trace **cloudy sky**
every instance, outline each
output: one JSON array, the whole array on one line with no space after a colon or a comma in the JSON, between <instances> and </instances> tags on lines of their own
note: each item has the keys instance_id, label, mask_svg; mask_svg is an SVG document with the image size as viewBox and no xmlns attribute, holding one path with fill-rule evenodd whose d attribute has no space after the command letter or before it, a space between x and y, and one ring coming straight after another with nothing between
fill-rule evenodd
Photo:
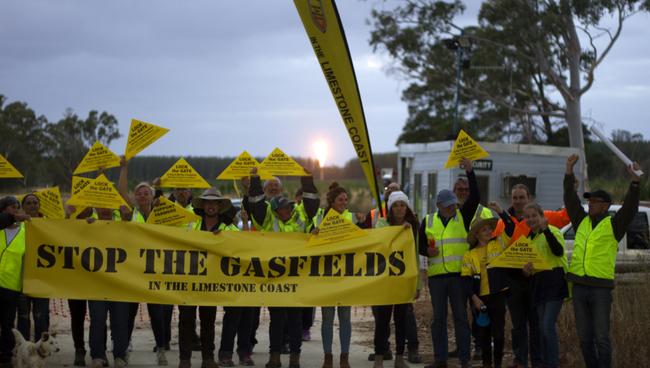
<instances>
[{"instance_id":1,"label":"cloudy sky","mask_svg":"<svg viewBox=\"0 0 650 368\"><path fill-rule=\"evenodd\" d=\"M237 156L244 149L257 156L266 156L276 145L291 155L313 156L313 142L324 138L330 145L330 162L340 164L353 157L354 153L292 1L286 0L222 1L132 1L8 0L0 8L0 92L10 100L26 101L38 113L57 121L68 106L83 116L91 109L110 112L119 119L121 132L126 135L132 117L170 128L171 132L146 150L142 154ZM650 102L650 16L640 13L626 23L622 37L597 72L595 85L583 99L583 114L604 123L604 130L625 129L650 137L647 107ZM399 95L407 83L385 73L389 61L385 55L373 53L368 44L370 28L366 23L372 6L390 6L377 1L339 0L338 5L355 65L374 152L392 152L408 112ZM461 23L469 24L476 16L476 1ZM110 144L114 152L124 152L125 139Z\"/></svg>"}]
</instances>

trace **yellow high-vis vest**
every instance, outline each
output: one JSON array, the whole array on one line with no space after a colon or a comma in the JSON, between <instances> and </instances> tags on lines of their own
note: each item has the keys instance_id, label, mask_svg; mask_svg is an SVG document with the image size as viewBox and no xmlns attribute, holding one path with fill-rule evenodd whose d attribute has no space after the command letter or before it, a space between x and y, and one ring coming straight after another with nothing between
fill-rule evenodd
<instances>
[{"instance_id":1,"label":"yellow high-vis vest","mask_svg":"<svg viewBox=\"0 0 650 368\"><path fill-rule=\"evenodd\" d=\"M615 238L610 215L601 220L592 230L592 223L589 216L585 216L578 227L575 238L571 263L569 269L569 273L579 276L586 276L603 279L613 280L615 272L615 265L618 247L618 242Z\"/></svg>"},{"instance_id":2,"label":"yellow high-vis vest","mask_svg":"<svg viewBox=\"0 0 650 368\"><path fill-rule=\"evenodd\" d=\"M16 291L22 291L22 276L23 258L25 251L25 228L24 223L21 223L18 232L10 242L7 242L6 234L5 230L0 231L0 287Z\"/></svg>"},{"instance_id":3,"label":"yellow high-vis vest","mask_svg":"<svg viewBox=\"0 0 650 368\"><path fill-rule=\"evenodd\" d=\"M438 257L428 257L428 276L432 276L450 273L460 273L461 269L463 256L469 249L469 245L467 241L467 232L464 225L464 221L460 211L456 209L456 215L450 219L445 227L437 212L426 216L426 226L425 231L428 240L434 239L436 248L440 251Z\"/></svg>"},{"instance_id":4,"label":"yellow high-vis vest","mask_svg":"<svg viewBox=\"0 0 650 368\"><path fill-rule=\"evenodd\" d=\"M531 246L535 248L538 253L544 258L544 260L552 269L562 267L566 273L568 269L568 263L567 259L564 239L563 235L559 229L553 226L549 225L548 228L565 250L562 256L557 256L553 254L548 244L547 243L545 235L541 233L536 234L532 240Z\"/></svg>"}]
</instances>

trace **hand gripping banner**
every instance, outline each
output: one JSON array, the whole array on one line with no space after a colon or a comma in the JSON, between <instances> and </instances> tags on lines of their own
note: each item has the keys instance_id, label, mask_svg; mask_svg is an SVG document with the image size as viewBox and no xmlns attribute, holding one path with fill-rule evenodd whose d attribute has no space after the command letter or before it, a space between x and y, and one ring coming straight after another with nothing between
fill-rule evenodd
<instances>
[{"instance_id":1,"label":"hand gripping banner","mask_svg":"<svg viewBox=\"0 0 650 368\"><path fill-rule=\"evenodd\" d=\"M370 188L371 195L376 201L376 206L381 206L372 153L362 104L353 65L341 21L334 0L294 0L294 2L325 78L349 135Z\"/></svg>"},{"instance_id":2,"label":"hand gripping banner","mask_svg":"<svg viewBox=\"0 0 650 368\"><path fill-rule=\"evenodd\" d=\"M33 219L26 227L27 244L24 265L23 293L37 297L122 301L186 305L252 306L296 306L381 305L407 303L415 296L418 266L412 231L403 227L390 227L367 230L367 236L323 245L308 245L309 234L223 231L217 234L176 227L125 222L99 221L89 224L82 220L53 220Z\"/></svg>"}]
</instances>

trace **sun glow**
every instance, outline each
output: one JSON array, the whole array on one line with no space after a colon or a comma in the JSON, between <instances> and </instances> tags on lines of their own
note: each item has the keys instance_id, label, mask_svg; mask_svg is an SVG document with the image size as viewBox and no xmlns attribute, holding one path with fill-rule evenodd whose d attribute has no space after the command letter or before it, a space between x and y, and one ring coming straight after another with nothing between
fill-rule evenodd
<instances>
[{"instance_id":1,"label":"sun glow","mask_svg":"<svg viewBox=\"0 0 650 368\"><path fill-rule=\"evenodd\" d=\"M327 144L324 140L320 139L313 143L313 147L315 155L319 163L320 168L324 167L327 159L328 153L328 146Z\"/></svg>"}]
</instances>

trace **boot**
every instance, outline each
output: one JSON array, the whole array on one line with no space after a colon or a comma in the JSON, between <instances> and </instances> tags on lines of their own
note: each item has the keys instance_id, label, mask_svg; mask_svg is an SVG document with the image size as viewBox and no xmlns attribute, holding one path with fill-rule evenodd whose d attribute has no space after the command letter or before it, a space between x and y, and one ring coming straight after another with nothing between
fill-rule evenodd
<instances>
[{"instance_id":1,"label":"boot","mask_svg":"<svg viewBox=\"0 0 650 368\"><path fill-rule=\"evenodd\" d=\"M300 368L300 353L290 353L289 368Z\"/></svg>"},{"instance_id":2,"label":"boot","mask_svg":"<svg viewBox=\"0 0 650 368\"><path fill-rule=\"evenodd\" d=\"M266 363L265 368L280 368L281 366L281 354L278 352L271 352L269 357L269 361Z\"/></svg>"},{"instance_id":3,"label":"boot","mask_svg":"<svg viewBox=\"0 0 650 368\"><path fill-rule=\"evenodd\" d=\"M322 367L323 368L333 368L333 357L332 353L325 353L324 356L324 361Z\"/></svg>"},{"instance_id":4,"label":"boot","mask_svg":"<svg viewBox=\"0 0 650 368\"><path fill-rule=\"evenodd\" d=\"M394 367L397 368L409 368L409 367L406 363L402 354L396 354L395 356Z\"/></svg>"},{"instance_id":5,"label":"boot","mask_svg":"<svg viewBox=\"0 0 650 368\"><path fill-rule=\"evenodd\" d=\"M374 357L374 363L373 368L384 368L384 367L383 363L384 359L383 355L377 354L375 354Z\"/></svg>"},{"instance_id":6,"label":"boot","mask_svg":"<svg viewBox=\"0 0 650 368\"><path fill-rule=\"evenodd\" d=\"M350 368L349 359L348 361L349 356L349 353L341 353L340 358L340 368Z\"/></svg>"}]
</instances>

